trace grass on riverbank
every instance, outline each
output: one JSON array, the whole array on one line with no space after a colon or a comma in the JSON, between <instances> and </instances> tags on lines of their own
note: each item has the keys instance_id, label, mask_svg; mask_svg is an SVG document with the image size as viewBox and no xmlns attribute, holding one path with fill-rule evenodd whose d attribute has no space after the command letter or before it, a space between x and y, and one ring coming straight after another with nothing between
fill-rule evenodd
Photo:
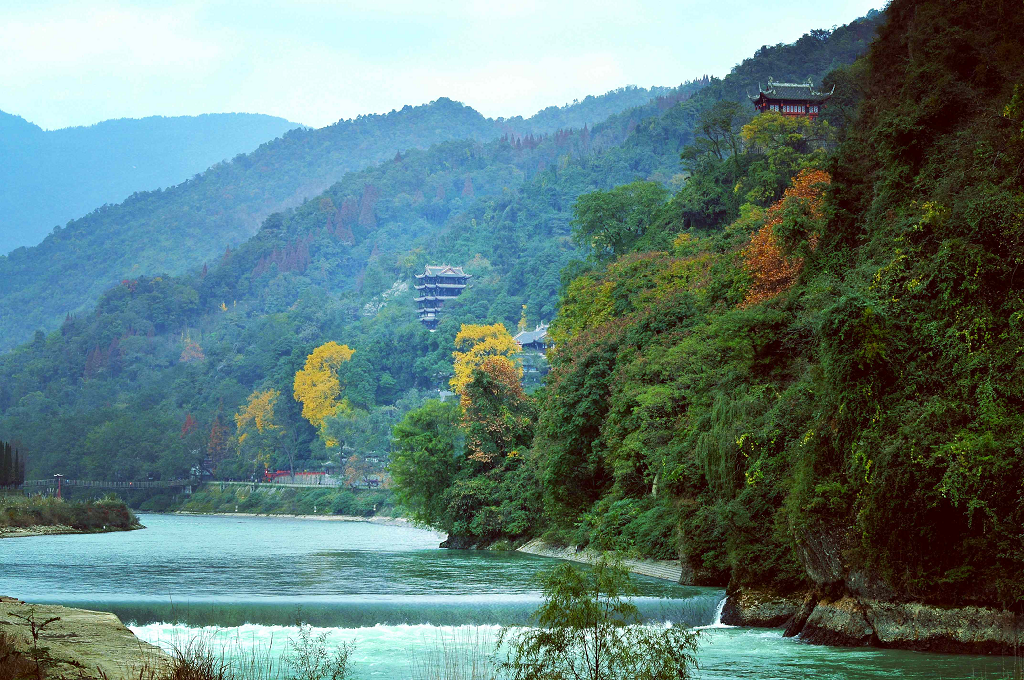
<instances>
[{"instance_id":1,"label":"grass on riverbank","mask_svg":"<svg viewBox=\"0 0 1024 680\"><path fill-rule=\"evenodd\" d=\"M65 526L81 532L94 532L128 530L141 528L139 521L129 507L116 496L110 495L100 500L66 501L50 497L34 496L30 497L18 494L2 494L0 498L0 531L23 529L42 526Z\"/></svg>"},{"instance_id":2,"label":"grass on riverbank","mask_svg":"<svg viewBox=\"0 0 1024 680\"><path fill-rule=\"evenodd\" d=\"M158 507L155 503L144 503L139 509L160 511L171 510L200 513L231 513L235 512L261 514L308 515L390 516L394 514L394 498L392 492L385 490L353 490L341 488L271 488L259 487L254 491L248 486L236 485L222 486L214 482L206 484L198 490L185 502Z\"/></svg>"}]
</instances>

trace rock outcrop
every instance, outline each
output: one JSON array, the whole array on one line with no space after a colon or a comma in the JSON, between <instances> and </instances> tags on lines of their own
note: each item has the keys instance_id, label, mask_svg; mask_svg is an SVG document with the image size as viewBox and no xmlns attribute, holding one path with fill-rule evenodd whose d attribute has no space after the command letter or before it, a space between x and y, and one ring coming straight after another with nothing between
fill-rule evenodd
<instances>
[{"instance_id":1,"label":"rock outcrop","mask_svg":"<svg viewBox=\"0 0 1024 680\"><path fill-rule=\"evenodd\" d=\"M793 618L802 603L800 599L763 590L745 589L738 592L730 593L723 608L721 620L722 624L746 627L781 627L787 625Z\"/></svg>"},{"instance_id":2,"label":"rock outcrop","mask_svg":"<svg viewBox=\"0 0 1024 680\"><path fill-rule=\"evenodd\" d=\"M469 537L449 534L445 540L439 544L439 548L443 549L462 550L474 549L477 545L477 542Z\"/></svg>"},{"instance_id":3,"label":"rock outcrop","mask_svg":"<svg viewBox=\"0 0 1024 680\"><path fill-rule=\"evenodd\" d=\"M34 668L33 649L48 680L137 680L161 675L170 665L171 658L159 648L139 640L114 614L50 605L37 605L6 597L0 597L0 631L13 646L19 657ZM38 634L38 641L33 640L33 623Z\"/></svg>"},{"instance_id":4,"label":"rock outcrop","mask_svg":"<svg viewBox=\"0 0 1024 680\"><path fill-rule=\"evenodd\" d=\"M1024 648L1024 617L1006 610L976 606L948 607L909 601L881 578L851 563L849 558L854 541L851 528L819 526L796 533L797 553L809 578L815 586L787 624L786 636L798 635L803 640L818 644L853 646L866 645L922 651L981 654L1019 654ZM738 609L743 610L744 594L736 598ZM756 594L746 599L757 600ZM756 622L757 615L748 619Z\"/></svg>"},{"instance_id":5,"label":"rock outcrop","mask_svg":"<svg viewBox=\"0 0 1024 680\"><path fill-rule=\"evenodd\" d=\"M818 601L799 633L800 638L811 643L852 646L865 645L930 652L1014 655L1024 649L1024 622L1018 614L1004 610L980 607L942 607L917 603L903 603L844 597Z\"/></svg>"}]
</instances>

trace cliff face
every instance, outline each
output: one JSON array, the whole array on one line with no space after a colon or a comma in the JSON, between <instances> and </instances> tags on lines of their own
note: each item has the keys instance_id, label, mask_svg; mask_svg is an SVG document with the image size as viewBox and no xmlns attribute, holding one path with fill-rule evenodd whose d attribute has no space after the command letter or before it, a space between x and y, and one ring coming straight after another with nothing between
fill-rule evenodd
<instances>
[{"instance_id":1,"label":"cliff face","mask_svg":"<svg viewBox=\"0 0 1024 680\"><path fill-rule=\"evenodd\" d=\"M840 530L805 533L797 543L797 550L806 572L815 587L802 598L749 588L731 591L721 617L724 624L754 627L785 627L785 637L798 636L801 640L815 644L845 646L872 646L928 652L1014 655L1024 648L1024 617L1006 609L978 606L944 606L908 601L877 576L852 566L847 556L853 545Z\"/></svg>"},{"instance_id":2,"label":"cliff face","mask_svg":"<svg viewBox=\"0 0 1024 680\"><path fill-rule=\"evenodd\" d=\"M750 627L785 627L785 637L798 636L801 640L814 644L842 646L866 646L946 653L989 654L1016 655L1024 645L1024 623L1021 616L1007 610L974 606L948 607L911 602L896 602L857 597L853 595L829 596L812 591L804 599L753 589L744 590L730 594L722 613L722 624Z\"/></svg>"}]
</instances>

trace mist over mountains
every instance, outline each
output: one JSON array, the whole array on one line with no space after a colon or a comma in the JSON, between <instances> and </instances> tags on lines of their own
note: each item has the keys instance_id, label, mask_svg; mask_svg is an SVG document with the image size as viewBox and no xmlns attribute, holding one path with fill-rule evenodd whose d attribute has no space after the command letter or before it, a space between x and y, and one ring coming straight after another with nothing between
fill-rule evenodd
<instances>
[{"instance_id":1,"label":"mist over mountains","mask_svg":"<svg viewBox=\"0 0 1024 680\"><path fill-rule=\"evenodd\" d=\"M249 151L299 125L281 118L258 114L227 113L190 116L108 120L86 127L75 127L46 131L16 115L0 112L0 196L0 253L5 254L20 246L35 246L54 228L106 204L119 203L135 192L165 188L179 183L221 161Z\"/></svg>"}]
</instances>

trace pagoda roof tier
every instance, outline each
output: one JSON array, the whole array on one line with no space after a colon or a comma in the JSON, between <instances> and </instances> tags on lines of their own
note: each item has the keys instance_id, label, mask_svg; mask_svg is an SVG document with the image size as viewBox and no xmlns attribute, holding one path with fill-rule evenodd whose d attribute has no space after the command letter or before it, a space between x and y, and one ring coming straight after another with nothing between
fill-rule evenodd
<instances>
[{"instance_id":1,"label":"pagoda roof tier","mask_svg":"<svg viewBox=\"0 0 1024 680\"><path fill-rule=\"evenodd\" d=\"M417 274L415 278L454 277L470 278L472 275L466 274L461 267L454 267L446 265L426 265L424 274Z\"/></svg>"},{"instance_id":2,"label":"pagoda roof tier","mask_svg":"<svg viewBox=\"0 0 1024 680\"><path fill-rule=\"evenodd\" d=\"M777 100L824 102L834 94L835 85L830 92L815 91L811 82L799 83L776 83L770 77L766 87L761 87L759 82L759 95L747 97L752 101L757 101L763 98Z\"/></svg>"}]
</instances>

